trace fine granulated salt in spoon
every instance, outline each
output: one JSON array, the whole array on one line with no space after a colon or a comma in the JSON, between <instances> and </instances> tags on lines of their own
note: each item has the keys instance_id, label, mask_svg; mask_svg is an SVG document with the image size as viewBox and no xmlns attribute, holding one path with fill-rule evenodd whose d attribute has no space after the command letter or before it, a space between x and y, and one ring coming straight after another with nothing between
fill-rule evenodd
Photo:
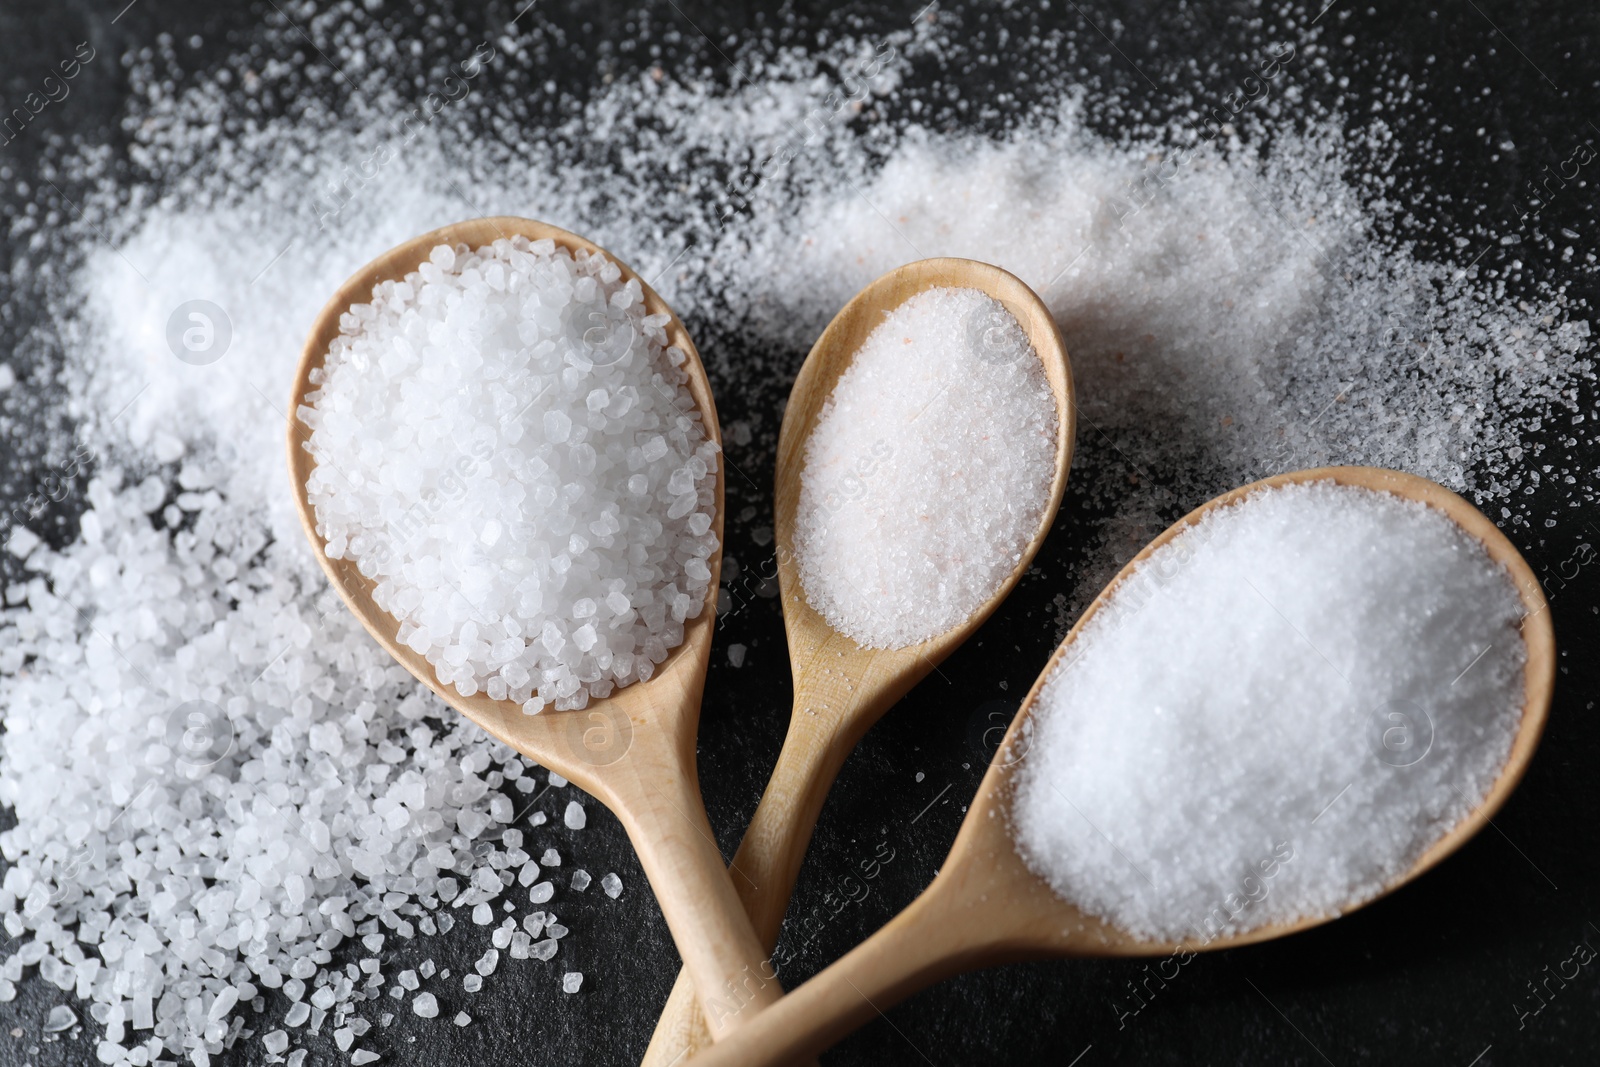
<instances>
[{"instance_id":1,"label":"fine granulated salt in spoon","mask_svg":"<svg viewBox=\"0 0 1600 1067\"><path fill-rule=\"evenodd\" d=\"M502 216L445 227L395 248L353 276L326 305L306 344L292 394L288 439L291 479L303 525L321 565L362 624L412 674L497 739L597 796L618 815L633 842L690 974L699 988L715 992L759 967L765 954L735 893L703 811L693 747L712 631L711 597L720 564L722 481L715 407L694 346L670 308L622 264L582 237L530 220ZM754 1010L719 1020L718 1035L754 1016ZM778 996L771 984L748 998L757 1006Z\"/></svg>"},{"instance_id":2,"label":"fine granulated salt in spoon","mask_svg":"<svg viewBox=\"0 0 1600 1067\"><path fill-rule=\"evenodd\" d=\"M715 1067L770 1067L808 1057L920 988L966 969L1041 956L1173 956L1181 965L1194 952L1275 938L1328 921L1392 891L1444 859L1488 822L1519 782L1544 726L1554 674L1554 641L1539 583L1509 541L1470 504L1427 479L1373 468L1326 468L1282 475L1221 496L1188 515L1139 554L1088 609L1042 673L1015 719L932 886L877 934L694 1063Z\"/></svg>"},{"instance_id":3,"label":"fine granulated salt in spoon","mask_svg":"<svg viewBox=\"0 0 1600 1067\"><path fill-rule=\"evenodd\" d=\"M1077 407L1065 348L1053 318L1029 287L999 268L970 260L942 259L915 262L880 277L844 307L811 349L785 409L776 474L776 561L796 694L784 748L734 861L736 888L767 947L775 944L805 850L827 792L849 752L875 721L985 621L1027 569L1054 520L1070 465ZM667 1067L710 1042L699 1008L710 1018L738 1010L737 990L696 1003L693 991L680 975L643 1059L647 1067Z\"/></svg>"}]
</instances>

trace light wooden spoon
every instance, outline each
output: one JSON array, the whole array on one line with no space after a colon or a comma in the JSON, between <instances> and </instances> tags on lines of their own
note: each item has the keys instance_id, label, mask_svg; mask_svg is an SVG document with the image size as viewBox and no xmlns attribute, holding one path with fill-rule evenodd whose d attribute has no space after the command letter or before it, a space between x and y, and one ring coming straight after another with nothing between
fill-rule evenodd
<instances>
[{"instance_id":1,"label":"light wooden spoon","mask_svg":"<svg viewBox=\"0 0 1600 1067\"><path fill-rule=\"evenodd\" d=\"M303 351L291 396L288 439L290 473L301 521L320 564L347 605L382 646L440 698L514 750L574 782L607 805L620 819L635 847L687 969L698 986L714 993L759 968L766 955L744 912L710 828L698 788L695 747L699 711L712 636L721 551L713 553L708 601L699 616L685 623L683 643L671 652L648 681L626 686L580 710L525 715L517 704L480 695L463 699L453 687L442 686L427 660L396 639L397 620L372 601L374 586L350 561L330 561L304 486L316 462L303 446L310 433L296 415L312 385L308 374L321 365L339 329L339 317L354 303L369 302L374 285L413 272L437 244L481 246L519 234L533 241L548 238L574 253L606 254L591 242L559 228L520 218L497 216L451 225L413 239L383 254L348 280L320 312ZM710 387L693 342L667 304L640 279L647 313L668 315L667 340L687 354L688 388L702 416L706 435L720 444L720 431ZM723 472L718 464L712 532L721 540L723 525ZM774 983L750 991L753 1004L765 1004L781 994ZM755 1015L754 1010L725 1019L718 1033ZM609 253L625 281L638 276Z\"/></svg>"},{"instance_id":2,"label":"light wooden spoon","mask_svg":"<svg viewBox=\"0 0 1600 1067\"><path fill-rule=\"evenodd\" d=\"M1540 583L1512 545L1488 519L1460 497L1424 478L1375 468L1337 467L1287 473L1229 492L1201 506L1158 537L1127 565L1084 613L1032 687L988 769L949 854L934 881L912 904L862 944L758 1017L754 1023L693 1060L694 1067L775 1067L815 1055L877 1014L923 988L958 973L1006 962L1068 956L1103 957L1150 956L1229 948L1280 937L1328 922L1334 915L1303 919L1220 936L1204 944L1141 940L1061 900L1021 859L1008 829L1014 769L1025 755L1028 735L1021 732L1043 684L1095 611L1102 610L1131 571L1155 550L1205 514L1262 487L1321 480L1385 491L1436 507L1482 544L1489 556L1506 567L1521 596L1525 613L1520 628L1527 652L1522 717L1508 757L1486 799L1427 849L1411 868L1385 888L1381 896L1414 879L1450 855L1488 822L1520 781L1544 727L1553 683L1556 649ZM1362 900L1340 910L1342 915L1371 902Z\"/></svg>"},{"instance_id":3,"label":"light wooden spoon","mask_svg":"<svg viewBox=\"0 0 1600 1067\"><path fill-rule=\"evenodd\" d=\"M776 560L794 684L794 701L789 729L776 767L733 862L734 885L766 948L775 945L800 866L826 796L847 756L874 722L990 617L1025 572L1054 521L1063 494L1073 449L1076 405L1068 356L1058 328L1044 303L1021 280L994 266L969 260L942 258L909 263L875 280L841 310L814 345L793 386L779 437L776 478ZM962 624L924 642L897 650L865 649L837 631L806 601L793 551L793 535L806 443L826 402L866 338L891 310L930 287L977 288L1004 305L1021 325L1043 367L1055 400L1058 415L1055 471L1039 524L1010 576L990 598ZM740 1007L740 989L701 999L706 1017L698 1010L693 988L680 974L644 1058L645 1067L669 1067L710 1042L706 1016L713 1027ZM1035 358L1025 352L1001 352L994 358Z\"/></svg>"}]
</instances>

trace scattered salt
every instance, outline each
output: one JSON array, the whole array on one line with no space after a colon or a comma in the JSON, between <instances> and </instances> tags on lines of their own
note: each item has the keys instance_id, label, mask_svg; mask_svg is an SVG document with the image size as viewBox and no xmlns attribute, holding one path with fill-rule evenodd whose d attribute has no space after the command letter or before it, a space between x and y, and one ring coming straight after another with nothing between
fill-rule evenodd
<instances>
[{"instance_id":1,"label":"scattered salt","mask_svg":"<svg viewBox=\"0 0 1600 1067\"><path fill-rule=\"evenodd\" d=\"M1259 491L1210 515L1152 554L1085 625L1040 692L1023 754L1012 818L1022 855L1063 897L1139 936L1204 940L1274 922L1326 915L1377 894L1484 798L1507 757L1520 717L1525 650L1518 631L1521 601L1505 570L1443 513L1387 493L1324 482Z\"/></svg>"}]
</instances>

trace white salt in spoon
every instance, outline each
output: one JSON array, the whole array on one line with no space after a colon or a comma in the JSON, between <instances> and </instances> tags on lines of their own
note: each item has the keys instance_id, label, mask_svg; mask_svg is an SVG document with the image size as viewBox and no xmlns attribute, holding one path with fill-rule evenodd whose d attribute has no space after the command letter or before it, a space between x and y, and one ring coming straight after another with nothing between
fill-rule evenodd
<instances>
[{"instance_id":1,"label":"white salt in spoon","mask_svg":"<svg viewBox=\"0 0 1600 1067\"><path fill-rule=\"evenodd\" d=\"M774 947L801 864L827 793L849 754L869 728L894 704L969 637L997 608L1027 569L1053 523L1064 491L1073 449L1076 408L1069 360L1058 327L1044 304L1027 285L1001 268L970 260L943 258L914 262L883 275L855 296L835 317L813 347L794 384L780 431L775 486L777 568L794 685L790 726L777 764L733 862L735 888L767 949ZM794 549L794 534L807 442L841 375L884 316L917 294L936 287L977 289L1005 306L1021 326L1043 368L1057 408L1055 465L1046 505L1031 538L1005 582L961 624L923 642L899 649L867 649L840 633L805 599ZM647 1067L670 1067L709 1043L706 1015L713 1025L739 1006L742 990L696 1001L694 987L679 975L642 1063ZM768 985L776 985L771 969L765 972Z\"/></svg>"},{"instance_id":2,"label":"white salt in spoon","mask_svg":"<svg viewBox=\"0 0 1600 1067\"><path fill-rule=\"evenodd\" d=\"M429 661L397 640L398 620L373 602L374 583L360 574L352 561L330 561L304 486L316 462L303 446L309 433L295 415L311 388L309 373L321 365L339 330L339 318L352 304L369 302L374 285L414 272L437 244L481 247L519 234L533 241L549 239L570 251L604 255L620 268L623 281L639 279L647 313L668 315L667 342L687 354L688 388L702 416L706 436L720 445L720 432L711 390L696 349L679 319L658 295L621 262L578 235L531 220L497 216L436 229L386 252L351 277L320 312L302 353L290 399L288 437L290 475L302 524L321 566L356 617L391 655L451 706L524 756L572 781L602 801L618 816L634 845L690 976L698 987L716 992L758 970L766 954L736 895L707 819L697 784L695 740L714 621L721 547L707 560L711 573L707 603L698 617L685 622L683 643L671 651L649 680L628 685L578 711L550 711L527 716L515 702L461 696L453 687L441 685ZM751 1010L724 1019L717 1035L755 1016L755 1009L781 995L775 982L750 992ZM723 472L717 465L712 533L722 540Z\"/></svg>"},{"instance_id":3,"label":"white salt in spoon","mask_svg":"<svg viewBox=\"0 0 1600 1067\"><path fill-rule=\"evenodd\" d=\"M987 772L949 854L929 888L868 940L763 1013L750 1025L692 1060L695 1067L771 1067L799 1062L823 1050L879 1013L923 988L964 971L1009 962L1052 957L1136 957L1228 948L1285 936L1329 921L1334 915L1305 918L1220 936L1203 945L1140 939L1064 901L1022 860L1009 829L1015 774L1027 747L1022 731L1042 687L1089 619L1116 597L1119 586L1151 553L1209 512L1261 488L1322 480L1383 491L1424 503L1444 513L1507 569L1526 610L1519 629L1526 648L1523 709L1508 757L1482 804L1435 841L1406 872L1373 897L1338 909L1342 915L1400 887L1446 858L1489 822L1519 782L1542 733L1553 685L1555 650L1549 615L1536 577L1495 525L1462 498L1424 478L1376 468L1342 467L1287 473L1229 492L1201 506L1151 542L1089 606L1032 687Z\"/></svg>"}]
</instances>

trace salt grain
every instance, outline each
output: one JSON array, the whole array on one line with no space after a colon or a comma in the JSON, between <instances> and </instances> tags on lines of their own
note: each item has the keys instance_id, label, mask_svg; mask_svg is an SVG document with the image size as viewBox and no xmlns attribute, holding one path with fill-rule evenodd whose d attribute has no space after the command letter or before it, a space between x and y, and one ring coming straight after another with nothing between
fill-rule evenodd
<instances>
[{"instance_id":1,"label":"salt grain","mask_svg":"<svg viewBox=\"0 0 1600 1067\"><path fill-rule=\"evenodd\" d=\"M1151 555L1084 626L1041 690L1024 744L1013 818L1024 858L1065 898L1140 937L1202 940L1271 923L1327 915L1376 895L1483 799L1507 757L1520 717L1525 649L1519 634L1520 599L1505 570L1443 513L1390 494L1326 482L1261 491L1211 514Z\"/></svg>"},{"instance_id":2,"label":"salt grain","mask_svg":"<svg viewBox=\"0 0 1600 1067\"><path fill-rule=\"evenodd\" d=\"M562 984L563 991L568 994L573 994L578 992L582 986L584 975L580 972L568 972L563 975Z\"/></svg>"},{"instance_id":3,"label":"salt grain","mask_svg":"<svg viewBox=\"0 0 1600 1067\"><path fill-rule=\"evenodd\" d=\"M412 1010L418 1016L424 1018L433 1018L437 1016L439 1010L437 1000L434 994L425 992L417 995L412 1001Z\"/></svg>"},{"instance_id":4,"label":"salt grain","mask_svg":"<svg viewBox=\"0 0 1600 1067\"><path fill-rule=\"evenodd\" d=\"M564 814L563 821L568 829L576 830L583 829L586 825L586 812L580 803L576 801L571 801L567 804Z\"/></svg>"},{"instance_id":5,"label":"salt grain","mask_svg":"<svg viewBox=\"0 0 1600 1067\"><path fill-rule=\"evenodd\" d=\"M623 883L618 875L613 872L605 875L601 880L601 886L607 896L614 899L620 896L623 888Z\"/></svg>"}]
</instances>

